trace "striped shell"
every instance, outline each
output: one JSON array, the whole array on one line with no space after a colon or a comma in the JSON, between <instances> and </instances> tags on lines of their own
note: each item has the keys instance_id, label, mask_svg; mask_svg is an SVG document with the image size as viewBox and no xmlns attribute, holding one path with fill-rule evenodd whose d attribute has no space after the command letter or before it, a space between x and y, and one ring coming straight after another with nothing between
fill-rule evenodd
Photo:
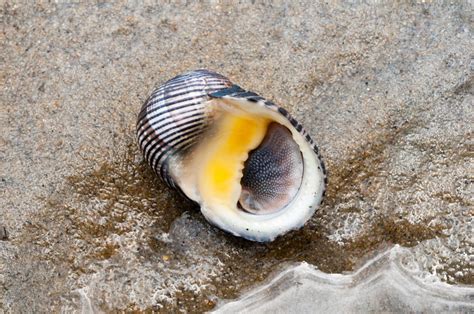
<instances>
[{"instance_id":1,"label":"striped shell","mask_svg":"<svg viewBox=\"0 0 474 314\"><path fill-rule=\"evenodd\" d=\"M190 199L199 203L202 211L207 220L232 234L256 241L271 241L277 236L300 227L311 217L322 199L327 181L325 169L317 147L302 126L284 109L254 93L244 90L222 75L206 70L196 70L176 77L168 81L154 91L144 104L138 116L137 129L138 143L148 163L167 185L180 191ZM254 115L283 126L299 145L304 165L304 176L301 180L301 186L296 195L301 199L309 199L304 202L305 211L298 220L292 221L292 225L277 225L273 228L272 224L286 224L285 220L291 221L294 215L273 213L266 215L255 215L237 208L228 209L232 214L223 214L226 210L214 210L205 199L202 199L195 187L189 187L195 183L184 182L185 174L195 172L195 169L183 171L189 164L188 160L193 158L201 143L210 140L208 134L212 133L221 111L232 112L234 108L245 111L248 116ZM293 204L299 205L298 200L291 200L283 210L301 211L300 206L296 209L292 209ZM221 109L228 107L224 104L230 104L231 109ZM247 152L249 157L253 150Z\"/></svg>"},{"instance_id":2,"label":"striped shell","mask_svg":"<svg viewBox=\"0 0 474 314\"><path fill-rule=\"evenodd\" d=\"M209 124L204 103L211 93L230 87L232 83L224 76L204 70L198 70L177 76L156 89L146 101L138 116L137 129L138 143L147 161L164 182L173 188L177 188L169 175L166 160L175 153L187 149L193 145Z\"/></svg>"}]
</instances>

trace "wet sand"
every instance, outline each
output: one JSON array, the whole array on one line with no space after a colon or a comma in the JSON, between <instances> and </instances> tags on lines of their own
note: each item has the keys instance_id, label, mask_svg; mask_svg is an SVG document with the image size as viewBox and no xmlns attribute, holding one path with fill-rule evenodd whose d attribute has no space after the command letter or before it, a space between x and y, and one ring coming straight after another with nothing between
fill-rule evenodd
<instances>
[{"instance_id":1,"label":"wet sand","mask_svg":"<svg viewBox=\"0 0 474 314\"><path fill-rule=\"evenodd\" d=\"M473 189L473 102L471 5L338 5L306 2L285 5L252 3L231 6L224 4L86 5L68 3L28 5L5 3L0 10L1 21L0 168L0 225L3 229L0 243L0 309L10 312L148 310L167 311L180 309L191 312L213 309L220 299L233 299L284 268L304 261L329 274L356 270L369 258L398 244L409 249L419 270L415 276L432 276L451 285L473 285L472 245ZM220 73L288 109L316 139L329 171L328 194L322 206L302 230L290 233L269 244L258 244L235 238L209 225L196 207L162 184L145 164L135 142L134 132L137 112L154 87L180 73L197 68L206 68Z\"/></svg>"}]
</instances>

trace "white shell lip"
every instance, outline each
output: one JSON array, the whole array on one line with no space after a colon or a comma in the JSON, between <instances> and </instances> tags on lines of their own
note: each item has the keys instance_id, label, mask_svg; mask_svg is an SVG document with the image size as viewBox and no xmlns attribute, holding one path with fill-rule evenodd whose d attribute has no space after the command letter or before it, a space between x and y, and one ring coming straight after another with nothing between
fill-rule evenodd
<instances>
[{"instance_id":1,"label":"white shell lip","mask_svg":"<svg viewBox=\"0 0 474 314\"><path fill-rule=\"evenodd\" d=\"M212 224L232 234L252 241L265 242L272 241L279 236L302 227L313 215L323 199L327 180L325 168L317 147L301 125L284 109L254 93L242 89L221 75L207 70L196 70L177 76L155 90L143 107L139 115L137 125L137 138L147 161L166 183L200 205L202 214ZM286 127L290 131L302 154L304 169L300 188L292 201L279 211L267 214L255 214L238 209L236 203L234 208L216 204L209 204L201 198L197 187L185 179L187 175L193 169L187 169L183 160L190 158L189 147L199 146L200 136L213 122L214 110L210 104L215 98L228 112L237 111L244 111L249 114L263 116ZM189 123L194 114L202 116L197 128ZM171 125L176 132L170 131Z\"/></svg>"}]
</instances>

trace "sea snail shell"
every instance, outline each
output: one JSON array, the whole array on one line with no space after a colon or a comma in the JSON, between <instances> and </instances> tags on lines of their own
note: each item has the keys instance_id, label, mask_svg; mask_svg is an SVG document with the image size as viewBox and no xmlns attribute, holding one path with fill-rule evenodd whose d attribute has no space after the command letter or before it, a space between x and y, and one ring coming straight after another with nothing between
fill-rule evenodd
<instances>
[{"instance_id":1,"label":"sea snail shell","mask_svg":"<svg viewBox=\"0 0 474 314\"><path fill-rule=\"evenodd\" d=\"M138 142L145 158L157 174L170 186L180 191L187 197L200 204L202 213L209 222L234 235L261 242L272 241L277 236L301 227L313 214L323 198L326 181L326 172L316 146L301 125L284 109L254 93L244 90L222 75L206 70L196 70L178 76L168 81L154 91L143 106L138 116L137 129Z\"/></svg>"}]
</instances>

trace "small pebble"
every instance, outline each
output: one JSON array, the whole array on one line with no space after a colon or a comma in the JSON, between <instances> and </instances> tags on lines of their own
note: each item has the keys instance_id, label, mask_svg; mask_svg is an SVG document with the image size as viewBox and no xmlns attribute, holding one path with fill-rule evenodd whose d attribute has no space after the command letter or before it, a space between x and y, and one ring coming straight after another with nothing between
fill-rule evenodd
<instances>
[{"instance_id":1,"label":"small pebble","mask_svg":"<svg viewBox=\"0 0 474 314\"><path fill-rule=\"evenodd\" d=\"M0 225L0 240L8 240L8 235L7 231L5 227Z\"/></svg>"}]
</instances>

